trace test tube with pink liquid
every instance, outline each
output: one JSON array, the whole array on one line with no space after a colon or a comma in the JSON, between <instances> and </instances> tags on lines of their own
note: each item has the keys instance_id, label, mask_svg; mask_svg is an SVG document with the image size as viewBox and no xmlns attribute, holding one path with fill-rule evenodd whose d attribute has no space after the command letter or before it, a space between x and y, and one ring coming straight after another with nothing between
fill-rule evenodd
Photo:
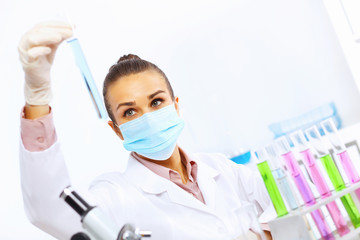
<instances>
[{"instance_id":1,"label":"test tube with pink liquid","mask_svg":"<svg viewBox=\"0 0 360 240\"><path fill-rule=\"evenodd\" d=\"M338 134L337 129L332 119L331 118L321 122L321 125L326 134L326 135L330 142L342 165L345 172L345 173L351 182L352 183L356 183L360 181L360 178L358 173L349 155L343 142L340 138ZM354 191L358 199L360 200L360 188Z\"/></svg>"},{"instance_id":2,"label":"test tube with pink liquid","mask_svg":"<svg viewBox=\"0 0 360 240\"><path fill-rule=\"evenodd\" d=\"M306 140L303 132L300 130L291 134L290 137L296 148L300 153L303 161L309 173L312 180L320 194L322 199L326 199L332 195L328 186L321 172L320 171L315 159L310 149ZM333 221L340 236L344 236L346 234L350 232L346 222L339 209L335 201L333 201L325 205L327 208Z\"/></svg>"},{"instance_id":3,"label":"test tube with pink liquid","mask_svg":"<svg viewBox=\"0 0 360 240\"><path fill-rule=\"evenodd\" d=\"M293 154L290 147L289 143L285 137L280 137L276 142L278 146L279 151L285 163L286 167L293 179L295 183L306 206L311 206L316 204L316 200L313 194L310 189L310 187L303 174L298 163ZM312 217L320 234L323 239L335 239L325 219L321 209L317 209L310 213Z\"/></svg>"}]
</instances>

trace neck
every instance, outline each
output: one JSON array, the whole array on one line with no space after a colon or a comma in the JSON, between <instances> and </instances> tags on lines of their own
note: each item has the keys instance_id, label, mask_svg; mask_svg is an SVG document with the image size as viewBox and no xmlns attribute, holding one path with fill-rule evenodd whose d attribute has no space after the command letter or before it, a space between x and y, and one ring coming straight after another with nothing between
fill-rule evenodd
<instances>
[{"instance_id":1,"label":"neck","mask_svg":"<svg viewBox=\"0 0 360 240\"><path fill-rule=\"evenodd\" d=\"M170 157L169 159L160 161L158 160L154 160L138 155L139 156L144 159L146 160L165 167L173 170L179 173L184 184L187 182L188 178L186 168L182 162L182 156L180 153L178 146L177 145L173 153Z\"/></svg>"}]
</instances>

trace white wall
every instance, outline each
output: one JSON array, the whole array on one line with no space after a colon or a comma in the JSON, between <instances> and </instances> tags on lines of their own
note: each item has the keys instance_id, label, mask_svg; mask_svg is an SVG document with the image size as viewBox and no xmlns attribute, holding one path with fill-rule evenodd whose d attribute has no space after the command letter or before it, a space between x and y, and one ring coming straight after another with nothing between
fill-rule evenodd
<instances>
[{"instance_id":1,"label":"white wall","mask_svg":"<svg viewBox=\"0 0 360 240\"><path fill-rule=\"evenodd\" d=\"M351 125L360 120L360 97L330 22L321 1L306 0L200 1L72 1L69 14L77 26L78 35L99 88L109 66L123 54L134 53L155 63L166 72L180 100L186 127L181 143L191 151L220 151L229 155L237 147L253 148L272 139L267 127L270 123L298 115L330 101L335 101L345 126ZM23 74L18 59L16 47L21 35L40 20L58 18L61 8L71 1L29 0L8 1L0 0L0 60L1 72L0 103L1 109L0 144L3 155L0 162L0 180L2 192L0 199L0 239L50 239L47 235L37 230L28 223L23 213L20 189L18 163L19 113L24 103L23 94ZM105 171L124 170L127 156L120 142L102 120L97 120L93 107L79 73L74 64L69 47L65 44L59 48L53 70L54 99L52 104L58 133L74 185L84 190L93 177Z\"/></svg>"},{"instance_id":2,"label":"white wall","mask_svg":"<svg viewBox=\"0 0 360 240\"><path fill-rule=\"evenodd\" d=\"M358 14L360 10L360 2L355 0L324 0L324 4L326 8L341 46L355 81L360 90L360 68L358 67L360 63L360 15Z\"/></svg>"}]
</instances>

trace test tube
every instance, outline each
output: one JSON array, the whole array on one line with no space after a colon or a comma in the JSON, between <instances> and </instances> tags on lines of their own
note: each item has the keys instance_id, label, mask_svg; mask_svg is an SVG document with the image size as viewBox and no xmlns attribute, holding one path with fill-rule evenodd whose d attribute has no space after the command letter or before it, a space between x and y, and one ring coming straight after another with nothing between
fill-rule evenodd
<instances>
[{"instance_id":1,"label":"test tube","mask_svg":"<svg viewBox=\"0 0 360 240\"><path fill-rule=\"evenodd\" d=\"M274 144L271 144L267 146L266 145L265 149L269 157L269 162L271 166L273 175L277 181L280 191L291 209L291 210L295 210L299 208L299 204L297 200L296 196L289 182L288 176L284 170L280 161L278 158L278 155Z\"/></svg>"},{"instance_id":2,"label":"test tube","mask_svg":"<svg viewBox=\"0 0 360 240\"><path fill-rule=\"evenodd\" d=\"M295 146L302 156L302 159L311 177L311 178L320 194L322 199L328 198L332 195L328 186L319 169L315 159L311 152L309 148L303 132L300 130L291 134L290 137ZM340 236L342 236L346 234L350 231L335 201L325 204Z\"/></svg>"},{"instance_id":3,"label":"test tube","mask_svg":"<svg viewBox=\"0 0 360 240\"><path fill-rule=\"evenodd\" d=\"M281 137L276 141L279 147L280 155L281 153L285 162L287 169L290 173L296 185L297 186L304 201L307 206L313 206L316 202L315 198L312 193L308 184L306 181L304 176L296 159L291 151L290 145L285 137ZM335 239L325 219L321 209L317 209L310 213L319 231L322 238L327 239Z\"/></svg>"},{"instance_id":4,"label":"test tube","mask_svg":"<svg viewBox=\"0 0 360 240\"><path fill-rule=\"evenodd\" d=\"M83 77L89 93L96 110L99 118L104 119L106 119L108 115L103 103L102 99L99 93L89 67L87 63L86 59L80 45L78 38L74 37L66 41L70 45L74 55L76 64L80 70Z\"/></svg>"},{"instance_id":5,"label":"test tube","mask_svg":"<svg viewBox=\"0 0 360 240\"><path fill-rule=\"evenodd\" d=\"M324 167L336 191L340 191L346 188L345 184L338 169L337 168L334 161L328 151L328 150L322 142L320 134L316 126L314 126L304 131L307 137L319 156ZM351 221L355 228L360 227L360 214L350 194L346 194L340 198L349 216Z\"/></svg>"},{"instance_id":6,"label":"test tube","mask_svg":"<svg viewBox=\"0 0 360 240\"><path fill-rule=\"evenodd\" d=\"M270 169L268 162L265 159L265 153L263 149L256 151L258 158L257 167L261 175L272 202L277 213L278 217L284 216L284 215L288 214L285 204L282 198L273 176Z\"/></svg>"},{"instance_id":7,"label":"test tube","mask_svg":"<svg viewBox=\"0 0 360 240\"><path fill-rule=\"evenodd\" d=\"M321 122L321 125L327 136L332 146L340 160L341 163L347 176L350 180L352 183L356 183L360 181L360 178L349 155L343 142L337 133L337 129L332 119L328 119L326 120ZM360 188L354 191L358 199L360 200Z\"/></svg>"}]
</instances>

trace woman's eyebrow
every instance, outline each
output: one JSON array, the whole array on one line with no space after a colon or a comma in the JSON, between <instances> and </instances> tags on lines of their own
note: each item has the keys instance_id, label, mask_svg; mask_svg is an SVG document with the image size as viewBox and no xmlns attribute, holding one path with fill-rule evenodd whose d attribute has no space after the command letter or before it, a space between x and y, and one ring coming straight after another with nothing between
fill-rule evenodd
<instances>
[{"instance_id":1,"label":"woman's eyebrow","mask_svg":"<svg viewBox=\"0 0 360 240\"><path fill-rule=\"evenodd\" d=\"M118 105L116 109L116 111L122 106L134 106L136 104L134 100L133 102L126 102L118 104Z\"/></svg>"},{"instance_id":2,"label":"woman's eyebrow","mask_svg":"<svg viewBox=\"0 0 360 240\"><path fill-rule=\"evenodd\" d=\"M150 99L154 98L157 94L161 93L165 93L165 91L161 90L159 90L154 93L148 96L148 99Z\"/></svg>"}]
</instances>

